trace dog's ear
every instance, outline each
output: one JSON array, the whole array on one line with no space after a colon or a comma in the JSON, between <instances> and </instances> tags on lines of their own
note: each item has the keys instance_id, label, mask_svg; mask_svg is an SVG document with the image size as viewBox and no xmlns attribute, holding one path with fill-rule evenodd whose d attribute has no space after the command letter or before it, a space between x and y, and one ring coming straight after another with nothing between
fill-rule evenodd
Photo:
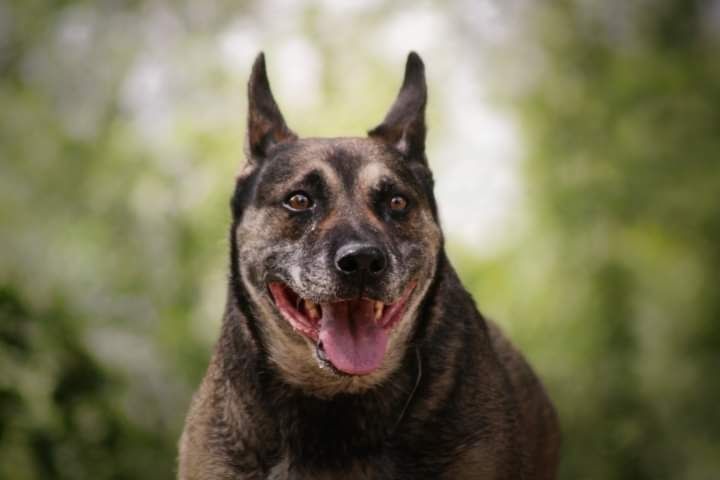
<instances>
[{"instance_id":1,"label":"dog's ear","mask_svg":"<svg viewBox=\"0 0 720 480\"><path fill-rule=\"evenodd\" d=\"M248 85L248 120L246 145L249 163L255 163L266 158L269 149L276 144L297 139L297 135L288 128L282 115L274 99L267 75L264 55L261 51L255 59Z\"/></svg>"},{"instance_id":2,"label":"dog's ear","mask_svg":"<svg viewBox=\"0 0 720 480\"><path fill-rule=\"evenodd\" d=\"M397 97L382 123L367 133L370 137L379 139L392 145L408 158L425 162L425 139L426 135L425 114L425 108L427 100L427 91L423 61L417 53L411 51L407 58L403 82Z\"/></svg>"}]
</instances>

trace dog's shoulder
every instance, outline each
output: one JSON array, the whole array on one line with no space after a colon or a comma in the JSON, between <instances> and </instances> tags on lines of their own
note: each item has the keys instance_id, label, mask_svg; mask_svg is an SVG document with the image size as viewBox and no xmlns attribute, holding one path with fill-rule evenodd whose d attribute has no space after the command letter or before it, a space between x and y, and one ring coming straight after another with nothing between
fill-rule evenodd
<instances>
[{"instance_id":1,"label":"dog's shoulder","mask_svg":"<svg viewBox=\"0 0 720 480\"><path fill-rule=\"evenodd\" d=\"M253 435L254 430L246 428L252 423L248 413L242 406L242 397L229 390L230 386L215 357L209 367L199 388L193 397L179 444L178 478L182 480L198 480L224 478L235 478L240 470L243 474L242 478L261 478L263 468L254 452L258 446Z\"/></svg>"},{"instance_id":2,"label":"dog's shoulder","mask_svg":"<svg viewBox=\"0 0 720 480\"><path fill-rule=\"evenodd\" d=\"M186 417L185 426L179 442L179 453L178 478L182 480L198 480L220 478L224 478L229 472L226 467L218 456L218 452L209 446L209 440L212 436L213 424L213 417L217 412L213 399L215 395L215 383L213 379L217 376L217 365L212 361L200 387L192 397L190 408Z\"/></svg>"},{"instance_id":3,"label":"dog's shoulder","mask_svg":"<svg viewBox=\"0 0 720 480\"><path fill-rule=\"evenodd\" d=\"M555 469L559 447L560 437L556 412L540 380L527 361L504 334L498 325L489 319L487 323L491 344L502 367L505 371L512 388L517 405L518 420L520 424L522 434L523 448L526 453L529 465L534 466L535 470L532 478L547 479L555 478Z\"/></svg>"}]
</instances>

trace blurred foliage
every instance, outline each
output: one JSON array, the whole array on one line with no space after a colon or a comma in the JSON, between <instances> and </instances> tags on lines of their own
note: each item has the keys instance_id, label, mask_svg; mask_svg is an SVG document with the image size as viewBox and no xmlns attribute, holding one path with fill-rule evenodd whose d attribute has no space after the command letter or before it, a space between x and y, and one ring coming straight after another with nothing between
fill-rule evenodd
<instances>
[{"instance_id":1,"label":"blurred foliage","mask_svg":"<svg viewBox=\"0 0 720 480\"><path fill-rule=\"evenodd\" d=\"M720 375L720 194L720 83L718 2L664 0L651 2L558 2L538 8L534 32L545 54L543 69L518 100L529 151L525 169L532 223L516 248L483 267L467 272L481 299L491 298L502 318L518 319L510 327L513 336L528 350L545 379L558 406L564 429L562 479L713 479L720 475Z\"/></svg>"},{"instance_id":2,"label":"blurred foliage","mask_svg":"<svg viewBox=\"0 0 720 480\"><path fill-rule=\"evenodd\" d=\"M281 13L267 9L279 2L129 2L0 1L0 479L173 478L177 439L189 398L207 362L224 301L227 201L241 156L246 68L258 45L272 49L290 19L327 63L320 77L323 116L310 116L312 103L291 106L286 116L302 119L300 133L359 133L378 119L397 87L397 68L389 70L361 45L411 3L379 4L355 12L347 29L328 28L345 17L332 11L320 22L323 2L283 3ZM555 2L512 2L510 27L522 33L495 45L502 62L526 68L521 79L498 76L497 83L512 87L510 108L518 114L527 154L522 173L526 188L526 224L490 257L477 257L469 246L451 239L451 254L482 309L498 320L527 354L544 379L559 409L564 431L562 479L715 479L720 471L720 292L720 62L720 2L692 0L582 1ZM440 5L469 51L478 40L477 15L467 1ZM241 50L242 69L230 72L217 61L217 39ZM486 72L479 59L465 56L462 63ZM435 104L442 101L442 85L430 86ZM433 41L441 52L459 45ZM372 87L372 102L356 91ZM531 57L516 55L524 46Z\"/></svg>"},{"instance_id":3,"label":"blurred foliage","mask_svg":"<svg viewBox=\"0 0 720 480\"><path fill-rule=\"evenodd\" d=\"M0 316L0 479L174 478L176 445L192 388L208 363L209 345L196 331L198 321L206 320L201 299L216 270L224 268L227 199L232 187L197 193L210 179L194 167L200 154L211 155L220 147L210 139L176 135L193 146L160 156L158 146L149 145L134 126L123 86L147 43L140 20L152 11L152 5L121 6L108 1L93 7L88 4L16 1L0 3L0 160ZM229 178L228 170L235 167L222 152L213 155L220 164L216 178ZM242 136L219 131L238 142L226 151L242 152ZM222 310L223 293L219 294L218 312Z\"/></svg>"},{"instance_id":4,"label":"blurred foliage","mask_svg":"<svg viewBox=\"0 0 720 480\"><path fill-rule=\"evenodd\" d=\"M0 478L19 480L38 478L111 478L124 479L147 478L172 478L171 470L157 461L157 457L169 459L175 454L173 445L153 430L134 425L127 421L119 393L124 386L122 380L104 370L81 343L71 315L60 304L42 312L33 311L12 287L0 287L0 357L3 373L0 383L0 450L3 460L0 464Z\"/></svg>"}]
</instances>

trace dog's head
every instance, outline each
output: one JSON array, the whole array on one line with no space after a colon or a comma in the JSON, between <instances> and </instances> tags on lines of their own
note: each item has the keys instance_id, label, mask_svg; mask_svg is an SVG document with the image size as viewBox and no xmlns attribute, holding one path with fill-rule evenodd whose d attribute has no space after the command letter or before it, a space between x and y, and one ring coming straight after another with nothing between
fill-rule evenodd
<instances>
[{"instance_id":1,"label":"dog's head","mask_svg":"<svg viewBox=\"0 0 720 480\"><path fill-rule=\"evenodd\" d=\"M416 53L410 53L399 95L382 123L362 138L299 138L287 126L272 95L262 53L255 62L249 82L247 163L239 176L233 203L233 281L246 292L259 333L271 359L282 373L286 381L320 394L363 390L381 381L398 366L409 345L419 306L433 278L442 241L432 189L432 178L425 155L425 106L427 97L423 63Z\"/></svg>"}]
</instances>

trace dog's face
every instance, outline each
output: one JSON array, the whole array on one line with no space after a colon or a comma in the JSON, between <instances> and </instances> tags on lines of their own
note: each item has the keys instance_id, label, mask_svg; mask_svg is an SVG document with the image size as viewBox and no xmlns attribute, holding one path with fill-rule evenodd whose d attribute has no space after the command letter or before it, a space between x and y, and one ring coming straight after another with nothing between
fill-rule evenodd
<instances>
[{"instance_id":1,"label":"dog's face","mask_svg":"<svg viewBox=\"0 0 720 480\"><path fill-rule=\"evenodd\" d=\"M299 139L286 125L271 94L262 54L255 63L249 84L248 163L239 177L234 202L234 260L242 287L248 292L254 314L271 360L277 365L287 381L320 395L362 390L380 382L397 367L405 352L415 322L417 309L433 277L442 240L432 190L432 178L424 155L426 90L422 62L416 54L410 54L401 93L382 124L371 131L367 138Z\"/></svg>"}]
</instances>

